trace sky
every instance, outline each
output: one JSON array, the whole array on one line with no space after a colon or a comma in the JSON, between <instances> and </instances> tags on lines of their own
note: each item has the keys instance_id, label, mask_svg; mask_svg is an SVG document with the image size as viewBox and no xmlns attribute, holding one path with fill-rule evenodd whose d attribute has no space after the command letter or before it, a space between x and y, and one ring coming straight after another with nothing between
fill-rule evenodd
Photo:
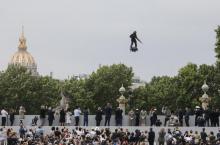
<instances>
[{"instance_id":1,"label":"sky","mask_svg":"<svg viewBox=\"0 0 220 145\"><path fill-rule=\"evenodd\" d=\"M140 76L141 80L150 81L153 76L161 76L165 75L172 76L177 75L179 69L190 62L198 64L214 64L216 60L214 51L216 36L214 31L220 23L220 0L118 0L36 0L20 0L18 1L0 1L0 70L5 70L12 56L17 50L19 36L21 32L22 25L24 25L24 30L27 41L28 50L35 59L38 67L38 72L42 75L49 75L52 71L55 78L63 79L74 74L89 74L98 69L100 65L107 65L123 63L132 68L136 76ZM138 37L142 40L143 44L138 44L139 50L136 54L129 51L130 40L129 35L136 29Z\"/></svg>"}]
</instances>

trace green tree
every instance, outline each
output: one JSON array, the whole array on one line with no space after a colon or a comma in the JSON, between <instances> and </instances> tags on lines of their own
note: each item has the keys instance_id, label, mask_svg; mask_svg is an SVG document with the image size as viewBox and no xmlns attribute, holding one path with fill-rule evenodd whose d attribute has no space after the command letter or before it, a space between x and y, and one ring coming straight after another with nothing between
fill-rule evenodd
<instances>
[{"instance_id":1,"label":"green tree","mask_svg":"<svg viewBox=\"0 0 220 145\"><path fill-rule=\"evenodd\" d=\"M114 106L112 107L116 107L117 105L116 99L119 97L119 89L121 86L123 84L127 91L129 85L130 87L133 75L132 68L127 66L123 64L115 64L108 66L104 66L100 67L97 71L92 73L88 79L86 79L85 86L86 86L86 90L91 96L95 103L93 107L95 109L99 106L105 107L103 106L106 105L107 102L109 102Z\"/></svg>"},{"instance_id":2,"label":"green tree","mask_svg":"<svg viewBox=\"0 0 220 145\"><path fill-rule=\"evenodd\" d=\"M18 109L22 104L26 109L28 114L29 113L34 114L38 113L39 109L42 104L50 106L54 106L55 103L56 105L57 98L60 96L58 95L59 89L59 81L48 77L33 76L28 72L26 68L20 66L14 65L10 65L4 73L3 71L0 75L0 98L1 100L0 105L10 108Z\"/></svg>"},{"instance_id":3,"label":"green tree","mask_svg":"<svg viewBox=\"0 0 220 145\"><path fill-rule=\"evenodd\" d=\"M92 105L93 107L95 103L90 93L86 91L85 86L85 80L82 79L78 80L76 78L72 77L71 79L67 80L64 81L63 85L63 89L65 93L70 99L70 105L72 108L70 109L72 109L77 106L84 107L82 108L87 107L91 108Z\"/></svg>"},{"instance_id":4,"label":"green tree","mask_svg":"<svg viewBox=\"0 0 220 145\"><path fill-rule=\"evenodd\" d=\"M217 29L215 29L216 35L216 42L215 44L216 48L215 46L216 57L218 60L216 61L219 61L220 59L220 27L219 25Z\"/></svg>"}]
</instances>

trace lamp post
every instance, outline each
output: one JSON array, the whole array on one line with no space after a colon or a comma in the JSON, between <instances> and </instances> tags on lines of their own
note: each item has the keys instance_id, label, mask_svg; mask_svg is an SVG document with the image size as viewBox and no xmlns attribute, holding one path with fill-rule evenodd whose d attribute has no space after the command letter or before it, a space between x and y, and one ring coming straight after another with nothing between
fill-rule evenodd
<instances>
[{"instance_id":1,"label":"lamp post","mask_svg":"<svg viewBox=\"0 0 220 145\"><path fill-rule=\"evenodd\" d=\"M119 90L119 91L121 95L117 100L118 104L119 102L119 106L123 111L124 116L125 114L125 106L128 101L123 95L125 92L126 91L124 87L123 88L123 83L121 87Z\"/></svg>"},{"instance_id":2,"label":"lamp post","mask_svg":"<svg viewBox=\"0 0 220 145\"><path fill-rule=\"evenodd\" d=\"M202 89L204 93L202 96L203 97L200 97L199 101L200 100L202 104L202 108L205 110L207 110L209 105L209 103L211 100L211 99L207 94L208 89L209 91L209 87L206 83L206 82L205 80L203 86L202 84Z\"/></svg>"}]
</instances>

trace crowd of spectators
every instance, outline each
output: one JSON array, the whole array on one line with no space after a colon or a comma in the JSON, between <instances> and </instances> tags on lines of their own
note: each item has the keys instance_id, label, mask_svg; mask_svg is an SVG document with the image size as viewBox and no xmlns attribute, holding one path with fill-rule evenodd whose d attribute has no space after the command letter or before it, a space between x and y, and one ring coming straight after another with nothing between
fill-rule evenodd
<instances>
[{"instance_id":1,"label":"crowd of spectators","mask_svg":"<svg viewBox=\"0 0 220 145\"><path fill-rule=\"evenodd\" d=\"M11 128L6 129L5 127L0 130L0 137L3 138L5 137L5 143L11 145L154 145L155 143L159 145L165 145L163 144L170 145L220 145L220 130L215 136L214 132L206 132L205 127L201 132L195 131L190 130L183 132L178 128L174 128L165 130L164 128L155 133L152 127L151 129L142 131L137 129L133 131L129 131L129 129L119 128L112 130L109 128L100 128L96 127L88 129L89 128L73 127L75 128L57 127L51 127L51 130L46 132L43 127L31 128L27 128L21 125L20 128L17 132Z\"/></svg>"}]
</instances>

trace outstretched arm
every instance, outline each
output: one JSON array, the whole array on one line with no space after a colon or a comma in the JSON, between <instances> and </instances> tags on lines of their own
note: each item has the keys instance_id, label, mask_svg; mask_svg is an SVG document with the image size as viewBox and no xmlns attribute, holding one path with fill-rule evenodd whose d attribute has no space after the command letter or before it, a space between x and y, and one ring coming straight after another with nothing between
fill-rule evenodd
<instances>
[{"instance_id":1,"label":"outstretched arm","mask_svg":"<svg viewBox=\"0 0 220 145\"><path fill-rule=\"evenodd\" d=\"M136 38L141 44L142 42L137 36Z\"/></svg>"}]
</instances>

